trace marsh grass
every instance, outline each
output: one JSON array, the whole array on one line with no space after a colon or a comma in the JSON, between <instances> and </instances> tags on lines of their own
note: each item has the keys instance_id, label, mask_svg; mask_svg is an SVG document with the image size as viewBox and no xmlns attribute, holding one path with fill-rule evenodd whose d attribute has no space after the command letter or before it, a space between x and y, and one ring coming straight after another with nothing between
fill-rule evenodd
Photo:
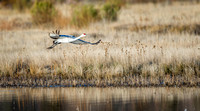
<instances>
[{"instance_id":1,"label":"marsh grass","mask_svg":"<svg viewBox=\"0 0 200 111\"><path fill-rule=\"evenodd\" d=\"M1 65L0 69L2 78L10 77L11 78L23 78L16 81L15 83L22 81L34 80L33 78L40 79L31 84L46 86L44 84L53 85L59 84L68 86L70 85L75 86L79 85L104 86L154 86L161 85L165 86L184 85L195 86L197 85L200 72L199 65L200 63L198 49L195 47L200 43L196 36L186 35L160 35L163 37L155 39L154 34L150 35L147 33L143 36L149 39L142 39L140 34L137 35L138 38L134 38L130 35L127 35L128 41L121 38L116 38L122 42L103 43L96 46L84 45L79 46L68 44L63 44L52 50L41 49L41 47L45 48L44 44L40 42L37 38L48 39L44 36L47 34L38 35L36 31L31 38L26 39L31 41L24 46L20 46L20 38L27 35L22 32L18 32L18 35L23 35L17 37L14 41L18 50L15 50L13 46L9 47L4 46L4 55L1 54ZM115 35L108 39L114 41ZM8 31L4 36L11 36ZM174 39L176 39L176 42L168 42ZM115 32L108 32L114 35L117 33ZM117 34L123 35L126 32ZM188 42L183 40L187 38ZM45 82L40 83L43 79ZM135 40L135 43L130 42ZM164 38L168 39L163 41ZM27 43L27 42L25 37L24 39ZM24 50L23 47L27 47ZM21 52L17 51L21 49ZM5 60L9 58L9 61ZM26 80L24 78L30 78ZM16 85L13 82L12 85ZM65 82L66 80L70 82Z\"/></svg>"}]
</instances>

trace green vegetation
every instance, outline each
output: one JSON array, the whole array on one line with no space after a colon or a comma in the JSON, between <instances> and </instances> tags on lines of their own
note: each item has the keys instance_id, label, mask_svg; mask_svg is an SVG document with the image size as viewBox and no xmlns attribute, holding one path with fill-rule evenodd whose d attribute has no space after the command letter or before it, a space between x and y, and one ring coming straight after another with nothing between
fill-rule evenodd
<instances>
[{"instance_id":1,"label":"green vegetation","mask_svg":"<svg viewBox=\"0 0 200 111\"><path fill-rule=\"evenodd\" d=\"M46 1L36 1L33 6L31 10L31 13L33 21L35 24L38 24L51 23L55 20L53 19L56 18L57 12L52 2Z\"/></svg>"},{"instance_id":2,"label":"green vegetation","mask_svg":"<svg viewBox=\"0 0 200 111\"><path fill-rule=\"evenodd\" d=\"M102 19L105 19L109 21L116 21L117 19L118 13L121 8L121 7L126 3L122 1L124 0L109 0L104 4L103 4L102 8L99 9L94 7L94 5L81 5L74 7L73 6L72 19L72 25L79 27L81 27L88 26L90 23L98 21Z\"/></svg>"}]
</instances>

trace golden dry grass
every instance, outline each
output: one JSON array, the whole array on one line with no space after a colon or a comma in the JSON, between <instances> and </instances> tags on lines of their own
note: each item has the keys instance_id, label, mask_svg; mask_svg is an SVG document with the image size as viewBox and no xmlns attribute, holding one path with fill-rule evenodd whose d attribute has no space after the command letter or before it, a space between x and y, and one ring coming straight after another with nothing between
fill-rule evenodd
<instances>
[{"instance_id":1,"label":"golden dry grass","mask_svg":"<svg viewBox=\"0 0 200 111\"><path fill-rule=\"evenodd\" d=\"M132 85L137 84L141 84L145 85L152 84L182 85L187 84L198 85L200 75L200 40L199 35L185 31L179 31L179 33L174 33L174 31L167 31L167 33L157 33L141 29L137 31L133 29L118 30L114 27L119 27L124 25L131 24L139 26L158 26L156 28L160 29L159 27L167 24L180 26L189 24L196 24L200 23L200 4L184 4L176 3L172 5L152 4L144 4L128 5L120 11L118 22L110 23L103 21L92 23L89 27L82 29L73 29L67 26L61 30L61 34L79 34L86 32L88 35L85 40L93 42L101 38L103 42L98 45L84 45L62 44L57 46L52 50L45 49L52 44L52 40L48 36L48 32L61 27L57 26L52 26L48 29L33 27L29 29L19 28L1 30L0 35L0 42L2 47L0 49L0 73L2 77L23 77L27 78L36 77L49 77L53 78L60 77L64 79L70 80L70 84L76 85L82 83L75 80L87 81L96 80L90 84L100 85L104 84L119 85L128 84ZM18 18L26 21L30 17L27 13L26 16L22 16L12 15L14 19ZM59 10L65 17L70 13L65 10ZM0 19L5 18L9 18L10 14L1 17ZM66 84L64 80L62 84Z\"/></svg>"}]
</instances>

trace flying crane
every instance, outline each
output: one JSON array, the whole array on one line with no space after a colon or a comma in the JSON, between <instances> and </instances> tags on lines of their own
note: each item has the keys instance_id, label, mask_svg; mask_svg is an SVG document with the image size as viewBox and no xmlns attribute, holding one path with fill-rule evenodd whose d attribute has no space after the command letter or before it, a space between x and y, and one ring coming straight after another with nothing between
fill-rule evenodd
<instances>
[{"instance_id":1,"label":"flying crane","mask_svg":"<svg viewBox=\"0 0 200 111\"><path fill-rule=\"evenodd\" d=\"M54 33L49 33L50 38L55 39L53 42L53 43L54 44L46 49L51 49L55 47L57 45L62 43L66 43L79 44L85 44L96 45L100 43L102 41L100 40L94 43L88 42L81 39L79 39L86 36L86 34L84 33L80 35L81 36L76 37L72 35L60 35L60 31L58 30L54 31L56 32L52 31Z\"/></svg>"}]
</instances>

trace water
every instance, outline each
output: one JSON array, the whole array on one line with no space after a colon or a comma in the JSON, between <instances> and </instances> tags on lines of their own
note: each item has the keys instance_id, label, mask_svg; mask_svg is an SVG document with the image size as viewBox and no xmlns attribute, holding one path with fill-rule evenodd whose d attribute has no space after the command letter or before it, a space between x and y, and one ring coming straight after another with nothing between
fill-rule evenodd
<instances>
[{"instance_id":1,"label":"water","mask_svg":"<svg viewBox=\"0 0 200 111\"><path fill-rule=\"evenodd\" d=\"M36 110L41 111L200 111L200 88L0 88L0 111L32 111Z\"/></svg>"}]
</instances>

